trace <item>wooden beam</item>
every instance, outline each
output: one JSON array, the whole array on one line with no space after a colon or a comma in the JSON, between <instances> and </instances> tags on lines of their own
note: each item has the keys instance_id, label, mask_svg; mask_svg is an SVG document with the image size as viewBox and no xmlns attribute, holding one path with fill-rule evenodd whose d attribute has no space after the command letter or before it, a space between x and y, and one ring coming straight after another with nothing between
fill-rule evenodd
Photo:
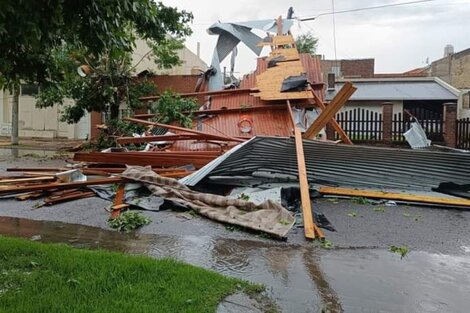
<instances>
[{"instance_id":1,"label":"wooden beam","mask_svg":"<svg viewBox=\"0 0 470 313\"><path fill-rule=\"evenodd\" d=\"M351 82L346 82L341 89L332 100L329 105L325 108L304 134L303 138L311 139L315 137L332 119L341 108L347 102L350 97L357 89L357 88L353 86Z\"/></svg>"},{"instance_id":2,"label":"wooden beam","mask_svg":"<svg viewBox=\"0 0 470 313\"><path fill-rule=\"evenodd\" d=\"M106 153L102 152L82 153L76 153L73 159L77 161L110 164L133 165L158 167L171 166L182 166L192 164L197 168L200 168L219 156L222 153L215 151L210 153L194 152L167 152L164 151L160 152L114 152Z\"/></svg>"},{"instance_id":3,"label":"wooden beam","mask_svg":"<svg viewBox=\"0 0 470 313\"><path fill-rule=\"evenodd\" d=\"M38 182L55 181L56 179L56 177L52 176L39 176L41 177L28 178L8 179L6 179L0 180L0 184L7 184L26 183Z\"/></svg>"},{"instance_id":4,"label":"wooden beam","mask_svg":"<svg viewBox=\"0 0 470 313\"><path fill-rule=\"evenodd\" d=\"M23 172L23 171L34 172L55 172L55 173L68 170L71 170L67 168L49 167L32 167L28 168L16 167L11 167L6 169L7 172L13 171L18 172L18 171Z\"/></svg>"},{"instance_id":5,"label":"wooden beam","mask_svg":"<svg viewBox=\"0 0 470 313\"><path fill-rule=\"evenodd\" d=\"M470 200L464 199L452 198L448 198L429 196L418 195L402 193L396 193L380 191L368 190L353 189L332 187L321 187L318 191L322 194L339 196L362 197L376 199L396 200L401 201L413 202L426 204L445 205L465 207L470 207Z\"/></svg>"},{"instance_id":6,"label":"wooden beam","mask_svg":"<svg viewBox=\"0 0 470 313\"><path fill-rule=\"evenodd\" d=\"M197 134L203 136L204 136L208 139L218 140L225 141L244 142L244 140L237 138L227 136L217 135L212 134L182 127L166 124L157 123L128 117L129 118L123 118L123 121L124 120L140 124L145 125L160 127L166 128L174 130L188 133Z\"/></svg>"},{"instance_id":7,"label":"wooden beam","mask_svg":"<svg viewBox=\"0 0 470 313\"><path fill-rule=\"evenodd\" d=\"M301 196L302 212L304 228L305 237L309 239L315 239L314 220L313 220L311 204L309 192L309 187L307 178L307 174L305 164L305 160L301 132L299 128L295 127L295 140L297 159L299 180Z\"/></svg>"},{"instance_id":8,"label":"wooden beam","mask_svg":"<svg viewBox=\"0 0 470 313\"><path fill-rule=\"evenodd\" d=\"M125 184L121 183L123 184L119 184L113 203L112 211L111 213L111 217L109 218L113 219L117 218L120 215L121 211L121 207L118 207L123 204L124 204L125 190Z\"/></svg>"},{"instance_id":9,"label":"wooden beam","mask_svg":"<svg viewBox=\"0 0 470 313\"><path fill-rule=\"evenodd\" d=\"M98 185L119 183L127 180L123 178L119 177L113 177L111 178L99 179L88 181L81 182L59 183L54 183L42 184L27 186L16 186L6 189L0 189L0 195L9 194L21 193L34 191L38 191L43 190L41 191L56 189L65 189L76 188L94 185Z\"/></svg>"},{"instance_id":10,"label":"wooden beam","mask_svg":"<svg viewBox=\"0 0 470 313\"><path fill-rule=\"evenodd\" d=\"M286 104L287 110L289 114L293 129L294 131L296 127L296 125L295 120L293 114L290 102L288 99Z\"/></svg>"},{"instance_id":11,"label":"wooden beam","mask_svg":"<svg viewBox=\"0 0 470 313\"><path fill-rule=\"evenodd\" d=\"M131 144L135 144L152 142L157 141L172 141L187 140L191 140L202 139L200 135L192 134L179 134L175 135L166 135L154 136L132 137L118 137L116 140L117 143L122 145Z\"/></svg>"},{"instance_id":12,"label":"wooden beam","mask_svg":"<svg viewBox=\"0 0 470 313\"><path fill-rule=\"evenodd\" d=\"M224 90L210 91L200 92L186 93L178 94L178 96L183 97L187 97L208 96L221 96L231 94L237 94L250 93L260 91L256 88L238 88L236 89L230 89ZM161 96L146 96L144 97L140 97L139 100L142 101L157 100Z\"/></svg>"},{"instance_id":13,"label":"wooden beam","mask_svg":"<svg viewBox=\"0 0 470 313\"><path fill-rule=\"evenodd\" d=\"M338 123L335 118L334 116L329 122L332 126L338 133L345 144L353 144L348 135L347 134ZM314 91L315 90L311 89L312 94L317 105L322 111L326 109L326 105L323 102Z\"/></svg>"},{"instance_id":14,"label":"wooden beam","mask_svg":"<svg viewBox=\"0 0 470 313\"><path fill-rule=\"evenodd\" d=\"M78 192L64 195L64 196L53 198L48 198L44 199L44 204L47 206L51 206L55 204L69 201L87 198L96 196L96 194L92 191L88 191L90 192Z\"/></svg>"}]
</instances>

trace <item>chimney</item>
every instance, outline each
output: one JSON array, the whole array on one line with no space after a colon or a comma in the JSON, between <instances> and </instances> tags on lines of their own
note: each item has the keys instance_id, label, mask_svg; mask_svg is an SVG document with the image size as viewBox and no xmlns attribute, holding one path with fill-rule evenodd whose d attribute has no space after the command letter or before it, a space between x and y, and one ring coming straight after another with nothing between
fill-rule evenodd
<instances>
[{"instance_id":1,"label":"chimney","mask_svg":"<svg viewBox=\"0 0 470 313\"><path fill-rule=\"evenodd\" d=\"M330 91L334 91L335 89L335 73L328 73L327 82L327 90Z\"/></svg>"},{"instance_id":2,"label":"chimney","mask_svg":"<svg viewBox=\"0 0 470 313\"><path fill-rule=\"evenodd\" d=\"M197 57L200 58L200 42L197 42Z\"/></svg>"},{"instance_id":3,"label":"chimney","mask_svg":"<svg viewBox=\"0 0 470 313\"><path fill-rule=\"evenodd\" d=\"M444 57L446 57L450 55L454 54L454 49L453 45L449 44L447 44L444 49Z\"/></svg>"}]
</instances>

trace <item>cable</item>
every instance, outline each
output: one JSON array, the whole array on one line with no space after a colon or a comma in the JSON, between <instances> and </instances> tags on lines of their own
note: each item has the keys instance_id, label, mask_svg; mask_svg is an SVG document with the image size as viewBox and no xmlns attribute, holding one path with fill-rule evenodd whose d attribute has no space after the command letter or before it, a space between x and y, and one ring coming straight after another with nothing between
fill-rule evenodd
<instances>
[{"instance_id":1,"label":"cable","mask_svg":"<svg viewBox=\"0 0 470 313\"><path fill-rule=\"evenodd\" d=\"M334 0L332 0L332 11L333 31L334 48L335 64L337 67L337 54L336 37L336 32L335 15L335 11Z\"/></svg>"},{"instance_id":2,"label":"cable","mask_svg":"<svg viewBox=\"0 0 470 313\"><path fill-rule=\"evenodd\" d=\"M414 1L406 2L391 4L382 5L370 7L366 7L353 9L343 10L340 11L323 13L316 16L312 17L305 18L299 17L300 21L308 21L316 19L321 16L330 15L340 14L353 12L369 10L376 9L391 7L401 6L406 5L416 4L435 1L436 0L417 0L419 1Z\"/></svg>"}]
</instances>

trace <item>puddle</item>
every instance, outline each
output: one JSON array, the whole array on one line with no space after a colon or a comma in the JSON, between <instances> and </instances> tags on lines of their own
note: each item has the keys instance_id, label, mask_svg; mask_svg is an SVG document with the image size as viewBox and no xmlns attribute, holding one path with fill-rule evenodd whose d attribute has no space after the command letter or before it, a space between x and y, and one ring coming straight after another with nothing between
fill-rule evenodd
<instances>
[{"instance_id":1,"label":"puddle","mask_svg":"<svg viewBox=\"0 0 470 313\"><path fill-rule=\"evenodd\" d=\"M167 236L124 234L92 227L54 222L45 222L16 218L0 217L0 234L31 238L46 242L62 242L77 247L94 249L99 248L137 254L145 254L156 257L172 257L228 275L266 284L270 295L276 300L284 312L320 312L326 308L333 312L466 312L470 304L470 258L441 255L413 251L402 261L398 255L383 250L373 249L345 249L325 250L317 248L312 245L293 245L260 241L214 238L210 236Z\"/></svg>"},{"instance_id":2,"label":"puddle","mask_svg":"<svg viewBox=\"0 0 470 313\"><path fill-rule=\"evenodd\" d=\"M19 148L0 148L0 157L5 159L6 158L11 158L15 159L28 157L34 159L39 159L57 157L60 153L56 150L36 149L32 149L17 147Z\"/></svg>"}]
</instances>

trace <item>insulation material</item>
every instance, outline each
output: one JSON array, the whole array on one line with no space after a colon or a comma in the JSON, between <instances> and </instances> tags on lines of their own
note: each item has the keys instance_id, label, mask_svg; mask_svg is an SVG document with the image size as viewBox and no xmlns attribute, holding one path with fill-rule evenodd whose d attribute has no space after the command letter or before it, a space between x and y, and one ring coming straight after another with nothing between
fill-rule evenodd
<instances>
[{"instance_id":1,"label":"insulation material","mask_svg":"<svg viewBox=\"0 0 470 313\"><path fill-rule=\"evenodd\" d=\"M196 192L174 179L162 177L155 173L148 167L130 167L120 175L131 180L143 183L154 195L190 208L199 214L220 222L236 225L251 229L257 231L261 231L280 238L284 238L295 222L294 216L279 204L271 200L268 200L258 205L251 202L240 199L231 199L227 197L216 195Z\"/></svg>"}]
</instances>

